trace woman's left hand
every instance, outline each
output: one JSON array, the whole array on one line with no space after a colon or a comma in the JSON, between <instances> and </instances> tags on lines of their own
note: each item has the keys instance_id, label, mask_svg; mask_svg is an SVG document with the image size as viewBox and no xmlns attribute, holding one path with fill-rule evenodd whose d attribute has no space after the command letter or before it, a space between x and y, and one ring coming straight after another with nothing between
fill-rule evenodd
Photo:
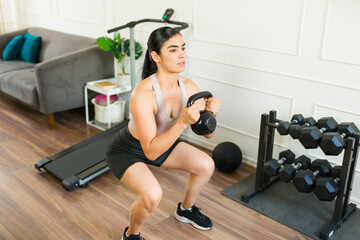
<instances>
[{"instance_id":1,"label":"woman's left hand","mask_svg":"<svg viewBox=\"0 0 360 240\"><path fill-rule=\"evenodd\" d=\"M214 97L210 97L210 98L205 99L205 110L208 111L212 112L215 117L218 113L220 109L221 105L220 100Z\"/></svg>"}]
</instances>

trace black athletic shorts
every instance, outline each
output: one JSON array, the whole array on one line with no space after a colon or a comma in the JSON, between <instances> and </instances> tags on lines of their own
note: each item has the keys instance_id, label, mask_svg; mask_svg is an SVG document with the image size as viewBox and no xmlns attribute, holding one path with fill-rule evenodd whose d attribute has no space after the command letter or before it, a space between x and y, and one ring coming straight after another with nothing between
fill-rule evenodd
<instances>
[{"instance_id":1,"label":"black athletic shorts","mask_svg":"<svg viewBox=\"0 0 360 240\"><path fill-rule=\"evenodd\" d=\"M137 162L142 162L148 164L154 165L160 167L165 161L175 147L180 141L176 140L174 144L165 152L155 160L153 161L148 160L145 155L141 146L140 141L134 138L129 131L128 127L126 126L116 133L110 142L107 147L106 156L106 161L110 169L115 176L120 180L123 175L128 168L132 165Z\"/></svg>"}]
</instances>

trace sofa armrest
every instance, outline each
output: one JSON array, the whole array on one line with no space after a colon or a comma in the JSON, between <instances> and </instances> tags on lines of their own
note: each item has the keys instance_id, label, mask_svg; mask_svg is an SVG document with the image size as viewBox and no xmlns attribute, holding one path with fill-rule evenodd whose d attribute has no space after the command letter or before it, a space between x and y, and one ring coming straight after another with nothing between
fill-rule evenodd
<instances>
[{"instance_id":1,"label":"sofa armrest","mask_svg":"<svg viewBox=\"0 0 360 240\"><path fill-rule=\"evenodd\" d=\"M13 38L18 35L24 35L28 30L28 28L24 29L23 29L15 31L2 34L0 34L0 56L2 59L2 55L5 48L9 41Z\"/></svg>"},{"instance_id":2,"label":"sofa armrest","mask_svg":"<svg viewBox=\"0 0 360 240\"><path fill-rule=\"evenodd\" d=\"M84 106L84 86L86 82L91 81L108 78L112 77L114 73L113 58L109 52L105 52L99 49L97 45L95 45L90 47L70 53L45 61L35 65L36 85L39 101L40 111L46 114L67 110Z\"/></svg>"}]
</instances>

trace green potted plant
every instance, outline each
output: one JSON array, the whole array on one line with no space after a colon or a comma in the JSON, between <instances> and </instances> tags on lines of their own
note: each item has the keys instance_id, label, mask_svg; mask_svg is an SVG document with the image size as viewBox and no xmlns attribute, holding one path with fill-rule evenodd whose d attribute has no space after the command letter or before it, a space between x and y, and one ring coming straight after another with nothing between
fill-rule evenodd
<instances>
[{"instance_id":1,"label":"green potted plant","mask_svg":"<svg viewBox=\"0 0 360 240\"><path fill-rule=\"evenodd\" d=\"M130 77L129 73L126 73L126 68L129 61L130 53L130 40L125 38L121 38L120 33L115 31L113 38L106 37L100 37L96 39L97 44L101 50L108 52L110 51L114 57L114 77L119 83L119 85L130 85ZM139 42L135 41L135 60L139 59L143 52L143 48Z\"/></svg>"}]
</instances>

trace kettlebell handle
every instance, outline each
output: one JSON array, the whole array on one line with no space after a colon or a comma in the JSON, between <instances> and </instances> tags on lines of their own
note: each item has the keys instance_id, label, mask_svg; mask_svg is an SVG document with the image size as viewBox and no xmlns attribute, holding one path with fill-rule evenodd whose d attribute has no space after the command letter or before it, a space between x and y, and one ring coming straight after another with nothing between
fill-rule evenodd
<instances>
[{"instance_id":1,"label":"kettlebell handle","mask_svg":"<svg viewBox=\"0 0 360 240\"><path fill-rule=\"evenodd\" d=\"M201 91L203 92L199 92L189 97L187 104L187 107L189 107L197 100L203 98L208 98L213 97L212 93L211 93L208 91Z\"/></svg>"},{"instance_id":2,"label":"kettlebell handle","mask_svg":"<svg viewBox=\"0 0 360 240\"><path fill-rule=\"evenodd\" d=\"M207 111L202 110L201 112L200 110L200 116L197 122L191 125L191 129L197 134L200 135L206 135L210 134L215 130L216 126L216 119L212 113ZM209 98L214 96L208 91L203 91L195 94L189 97L187 104L187 107L190 107L197 100L203 98Z\"/></svg>"}]
</instances>

